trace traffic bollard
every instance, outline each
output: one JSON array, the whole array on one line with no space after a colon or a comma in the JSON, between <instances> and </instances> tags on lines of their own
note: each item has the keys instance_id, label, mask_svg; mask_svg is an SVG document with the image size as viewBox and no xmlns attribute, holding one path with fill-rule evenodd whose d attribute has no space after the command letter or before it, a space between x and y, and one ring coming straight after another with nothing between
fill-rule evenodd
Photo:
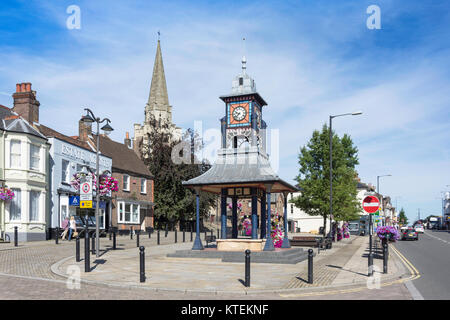
<instances>
[{"instance_id":1,"label":"traffic bollard","mask_svg":"<svg viewBox=\"0 0 450 320\"><path fill-rule=\"evenodd\" d=\"M388 272L388 245L389 244L385 243L383 245L383 273L387 274Z\"/></svg>"},{"instance_id":2,"label":"traffic bollard","mask_svg":"<svg viewBox=\"0 0 450 320\"><path fill-rule=\"evenodd\" d=\"M140 252L140 281L141 283L145 282L146 277L145 276L145 248L146 247L142 246L139 248Z\"/></svg>"},{"instance_id":3,"label":"traffic bollard","mask_svg":"<svg viewBox=\"0 0 450 320\"><path fill-rule=\"evenodd\" d=\"M157 244L160 245L160 231L158 228L157 235Z\"/></svg>"},{"instance_id":4,"label":"traffic bollard","mask_svg":"<svg viewBox=\"0 0 450 320\"><path fill-rule=\"evenodd\" d=\"M59 227L56 227L55 230L55 244L58 244L59 232Z\"/></svg>"},{"instance_id":5,"label":"traffic bollard","mask_svg":"<svg viewBox=\"0 0 450 320\"><path fill-rule=\"evenodd\" d=\"M177 231L175 228L175 243L177 243Z\"/></svg>"},{"instance_id":6,"label":"traffic bollard","mask_svg":"<svg viewBox=\"0 0 450 320\"><path fill-rule=\"evenodd\" d=\"M193 232L191 228L190 239L191 243L193 240Z\"/></svg>"},{"instance_id":7,"label":"traffic bollard","mask_svg":"<svg viewBox=\"0 0 450 320\"><path fill-rule=\"evenodd\" d=\"M310 249L308 251L308 282L309 284L313 284L313 251L314 250Z\"/></svg>"},{"instance_id":8,"label":"traffic bollard","mask_svg":"<svg viewBox=\"0 0 450 320\"><path fill-rule=\"evenodd\" d=\"M185 242L185 230L183 230L183 242Z\"/></svg>"},{"instance_id":9,"label":"traffic bollard","mask_svg":"<svg viewBox=\"0 0 450 320\"><path fill-rule=\"evenodd\" d=\"M18 228L16 225L14 228L14 246L17 247L18 245Z\"/></svg>"},{"instance_id":10,"label":"traffic bollard","mask_svg":"<svg viewBox=\"0 0 450 320\"><path fill-rule=\"evenodd\" d=\"M168 233L168 227L166 224L165 233L165 237L167 237Z\"/></svg>"},{"instance_id":11,"label":"traffic bollard","mask_svg":"<svg viewBox=\"0 0 450 320\"><path fill-rule=\"evenodd\" d=\"M114 229L113 233L112 237L113 235L113 250L116 250L116 232Z\"/></svg>"},{"instance_id":12,"label":"traffic bollard","mask_svg":"<svg viewBox=\"0 0 450 320\"><path fill-rule=\"evenodd\" d=\"M136 242L138 248L140 245L140 231L136 230Z\"/></svg>"},{"instance_id":13,"label":"traffic bollard","mask_svg":"<svg viewBox=\"0 0 450 320\"><path fill-rule=\"evenodd\" d=\"M251 251L247 249L246 251L245 249L245 287L250 287L250 257Z\"/></svg>"},{"instance_id":14,"label":"traffic bollard","mask_svg":"<svg viewBox=\"0 0 450 320\"><path fill-rule=\"evenodd\" d=\"M152 233L150 229L148 232L149 239L151 239L151 233Z\"/></svg>"},{"instance_id":15,"label":"traffic bollard","mask_svg":"<svg viewBox=\"0 0 450 320\"><path fill-rule=\"evenodd\" d=\"M95 233L93 233L92 236L92 251L91 249L92 254L96 254L95 249L96 251L95 242L95 238L96 240Z\"/></svg>"},{"instance_id":16,"label":"traffic bollard","mask_svg":"<svg viewBox=\"0 0 450 320\"><path fill-rule=\"evenodd\" d=\"M85 265L85 272L90 272L90 266L89 243L89 232L86 226L85 231L85 251L84 255Z\"/></svg>"},{"instance_id":17,"label":"traffic bollard","mask_svg":"<svg viewBox=\"0 0 450 320\"><path fill-rule=\"evenodd\" d=\"M112 240L112 232L110 229L109 234L109 240Z\"/></svg>"},{"instance_id":18,"label":"traffic bollard","mask_svg":"<svg viewBox=\"0 0 450 320\"><path fill-rule=\"evenodd\" d=\"M133 227L131 227L130 230L130 238L132 241L133 237Z\"/></svg>"},{"instance_id":19,"label":"traffic bollard","mask_svg":"<svg viewBox=\"0 0 450 320\"><path fill-rule=\"evenodd\" d=\"M80 262L81 261L80 258L80 239L77 235L76 240L76 262Z\"/></svg>"},{"instance_id":20,"label":"traffic bollard","mask_svg":"<svg viewBox=\"0 0 450 320\"><path fill-rule=\"evenodd\" d=\"M220 237L219 229L217 229L217 239L221 238Z\"/></svg>"}]
</instances>

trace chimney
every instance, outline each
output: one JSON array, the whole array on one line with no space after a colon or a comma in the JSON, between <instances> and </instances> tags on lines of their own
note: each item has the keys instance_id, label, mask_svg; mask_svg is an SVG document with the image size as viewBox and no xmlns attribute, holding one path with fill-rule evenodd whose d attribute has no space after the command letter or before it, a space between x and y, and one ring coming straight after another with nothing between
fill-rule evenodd
<instances>
[{"instance_id":1,"label":"chimney","mask_svg":"<svg viewBox=\"0 0 450 320\"><path fill-rule=\"evenodd\" d=\"M79 122L79 135L78 139L86 142L88 139L88 134L89 136L92 132L92 125L93 124L84 122L80 119Z\"/></svg>"},{"instance_id":2,"label":"chimney","mask_svg":"<svg viewBox=\"0 0 450 320\"><path fill-rule=\"evenodd\" d=\"M16 92L12 96L14 101L12 110L18 114L27 121L31 124L35 123L39 123L39 108L40 104L36 97L36 91L31 91L31 83L17 83L16 86Z\"/></svg>"},{"instance_id":3,"label":"chimney","mask_svg":"<svg viewBox=\"0 0 450 320\"><path fill-rule=\"evenodd\" d=\"M129 132L126 132L126 138L124 140L124 144L129 148L131 148L131 139L129 137Z\"/></svg>"}]
</instances>

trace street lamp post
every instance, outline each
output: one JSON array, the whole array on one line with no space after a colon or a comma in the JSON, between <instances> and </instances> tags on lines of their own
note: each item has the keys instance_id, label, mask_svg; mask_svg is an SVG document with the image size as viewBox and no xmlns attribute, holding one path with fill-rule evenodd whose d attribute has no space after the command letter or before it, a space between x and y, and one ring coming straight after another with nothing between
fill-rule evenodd
<instances>
[{"instance_id":1,"label":"street lamp post","mask_svg":"<svg viewBox=\"0 0 450 320\"><path fill-rule=\"evenodd\" d=\"M92 111L88 108L83 109L88 113L80 119L86 123L90 123L97 122L97 129L96 152L96 209L95 213L96 219L96 256L98 259L100 250L99 243L99 216L100 196L99 189L100 191L99 180L99 147L100 123L107 122L101 129L107 134L114 129L108 124L111 122L107 117L102 120L94 115Z\"/></svg>"},{"instance_id":2,"label":"street lamp post","mask_svg":"<svg viewBox=\"0 0 450 320\"><path fill-rule=\"evenodd\" d=\"M330 167L330 173L329 171L330 179L330 230L328 234L328 238L331 238L332 221L333 217L332 198L332 189L333 191L332 182L333 175L332 170L332 119L340 116L353 115L361 115L362 113L361 111L357 111L357 112L341 114L337 115L330 115L329 118L329 141ZM326 231L326 217L324 214L324 230L323 234L325 239ZM330 248L331 246L331 242L333 241L330 241Z\"/></svg>"},{"instance_id":3,"label":"street lamp post","mask_svg":"<svg viewBox=\"0 0 450 320\"><path fill-rule=\"evenodd\" d=\"M379 178L382 177L393 176L390 174L386 175L377 176L377 194L379 194ZM381 198L381 208L383 212L384 215L383 199L382 195ZM384 216L385 217L384 222L385 225L385 221L386 217Z\"/></svg>"}]
</instances>

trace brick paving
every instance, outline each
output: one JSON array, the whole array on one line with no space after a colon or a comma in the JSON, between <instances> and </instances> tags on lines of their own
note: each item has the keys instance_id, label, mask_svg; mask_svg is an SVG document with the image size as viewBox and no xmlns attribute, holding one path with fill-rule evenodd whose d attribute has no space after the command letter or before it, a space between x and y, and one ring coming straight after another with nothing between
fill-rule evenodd
<instances>
[{"instance_id":1,"label":"brick paving","mask_svg":"<svg viewBox=\"0 0 450 320\"><path fill-rule=\"evenodd\" d=\"M18 249L9 244L0 245L0 288L0 299L131 299L220 299L329 299L333 297L340 299L377 299L376 291L385 291L384 297L390 296L405 299L411 298L403 284L394 284L389 286L390 290L365 290L361 292L351 292L331 293L326 296L306 292L295 294L277 293L272 291L255 293L250 290L243 290L243 285L238 280L244 278L244 264L229 263L235 270L227 281L234 289L240 287L240 292L189 292L164 290L166 286L164 281L159 284L159 291L136 287L110 287L99 284L81 282L81 290L68 288L65 277L58 276L51 271L51 266L61 260L75 255L75 241L70 242L64 241L57 245L52 241L20 243ZM314 272L314 285L307 284L303 279L307 279L307 261L291 266L271 264L252 264L252 289L276 288L276 279L268 275L286 272L286 281L278 283L278 288L289 289L318 289L322 285L327 285L342 278L345 273L341 268L361 259L356 253L359 247L359 254L365 249L363 245L367 238L356 237L348 241L343 241L333 244L333 249L322 251L315 257ZM178 233L178 243L174 245L174 233L169 233L167 239L161 232L161 246L156 245L156 234L153 234L151 239L144 235L140 236L140 245L146 246L146 251L150 259L158 259L170 268L166 270L163 263L158 267L161 274L166 273L165 279L173 284L172 288L176 288L178 279L168 279L181 270L193 269L192 275L183 278L193 277L190 282L194 288L198 285L213 289L221 286L220 282L211 285L211 281L217 281L217 274L223 274L229 266L209 260L204 269L197 269L196 262L189 259L175 259L163 257L167 251L190 247L192 243L182 243L182 234ZM108 260L114 254L128 254L129 264L128 277L133 278L132 283L138 284L138 258L135 235L132 241L129 236L117 237L117 251L103 251L100 259ZM108 249L113 246L108 237L100 239L102 249ZM113 265L117 261L111 260L96 267L99 275L105 265ZM84 241L81 241L81 259L84 254ZM190 242L190 233L186 233L186 241ZM362 258L361 266L366 263L367 258ZM91 264L95 259L95 255L91 255ZM178 287L183 286L180 282Z\"/></svg>"}]
</instances>

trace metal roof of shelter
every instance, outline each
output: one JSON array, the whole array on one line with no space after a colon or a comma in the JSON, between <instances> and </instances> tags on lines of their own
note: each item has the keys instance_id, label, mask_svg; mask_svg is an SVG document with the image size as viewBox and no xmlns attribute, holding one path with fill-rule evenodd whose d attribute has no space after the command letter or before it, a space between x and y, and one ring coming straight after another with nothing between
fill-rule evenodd
<instances>
[{"instance_id":1,"label":"metal roof of shelter","mask_svg":"<svg viewBox=\"0 0 450 320\"><path fill-rule=\"evenodd\" d=\"M268 156L260 151L257 147L245 147L247 148L223 149L219 149L216 161L212 167L205 173L195 178L183 182L184 186L192 188L199 187L199 190L220 194L222 188L239 187L256 187L260 189L266 190L266 184L272 184L271 193L286 192L294 192L300 190L281 179L274 171L271 167Z\"/></svg>"}]
</instances>

